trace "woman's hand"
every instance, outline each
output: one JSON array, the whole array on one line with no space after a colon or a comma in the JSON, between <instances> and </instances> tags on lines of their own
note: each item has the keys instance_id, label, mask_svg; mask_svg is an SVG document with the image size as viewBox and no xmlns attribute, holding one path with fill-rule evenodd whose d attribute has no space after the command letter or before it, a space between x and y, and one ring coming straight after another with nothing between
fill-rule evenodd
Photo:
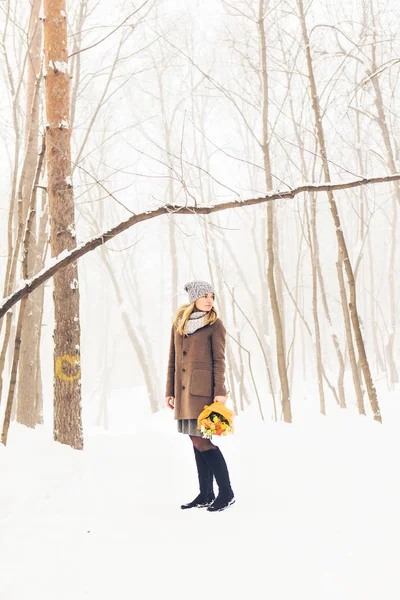
<instances>
[{"instance_id":1,"label":"woman's hand","mask_svg":"<svg viewBox=\"0 0 400 600\"><path fill-rule=\"evenodd\" d=\"M175 399L174 397L166 397L165 399L167 407L169 407L171 409L175 408L174 407Z\"/></svg>"},{"instance_id":2,"label":"woman's hand","mask_svg":"<svg viewBox=\"0 0 400 600\"><path fill-rule=\"evenodd\" d=\"M219 402L223 404L226 404L227 398L228 400L228 395L224 396L215 396L213 402Z\"/></svg>"}]
</instances>

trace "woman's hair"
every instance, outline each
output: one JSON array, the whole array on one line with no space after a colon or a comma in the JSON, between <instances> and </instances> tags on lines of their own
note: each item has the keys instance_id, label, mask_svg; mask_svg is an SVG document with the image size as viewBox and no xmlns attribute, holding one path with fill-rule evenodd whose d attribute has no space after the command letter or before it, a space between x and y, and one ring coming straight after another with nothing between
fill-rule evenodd
<instances>
[{"instance_id":1,"label":"woman's hair","mask_svg":"<svg viewBox=\"0 0 400 600\"><path fill-rule=\"evenodd\" d=\"M195 306L195 302L189 304L185 304L181 306L178 310L173 323L178 332L182 336L186 334L186 324L192 312L197 310ZM218 317L217 312L213 306L210 311L205 315L205 323L206 325L210 324L211 325L215 322Z\"/></svg>"}]
</instances>

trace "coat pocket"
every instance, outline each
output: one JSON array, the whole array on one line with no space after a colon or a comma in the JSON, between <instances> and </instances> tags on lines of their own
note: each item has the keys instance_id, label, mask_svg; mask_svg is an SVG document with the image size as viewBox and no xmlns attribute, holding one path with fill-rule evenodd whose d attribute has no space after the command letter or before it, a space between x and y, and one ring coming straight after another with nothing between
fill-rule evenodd
<instances>
[{"instance_id":1,"label":"coat pocket","mask_svg":"<svg viewBox=\"0 0 400 600\"><path fill-rule=\"evenodd\" d=\"M199 396L212 397L213 395L213 376L211 371L205 370L195 369L191 376L190 391L191 395Z\"/></svg>"}]
</instances>

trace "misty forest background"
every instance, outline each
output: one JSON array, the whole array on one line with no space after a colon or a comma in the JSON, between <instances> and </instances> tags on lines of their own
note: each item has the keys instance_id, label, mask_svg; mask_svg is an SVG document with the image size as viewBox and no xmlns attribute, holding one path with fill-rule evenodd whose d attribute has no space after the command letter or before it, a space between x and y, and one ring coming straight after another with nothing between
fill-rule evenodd
<instances>
[{"instance_id":1,"label":"misty forest background","mask_svg":"<svg viewBox=\"0 0 400 600\"><path fill-rule=\"evenodd\" d=\"M23 289L18 299L0 319L0 383L2 443L6 444L9 422L14 419L30 428L54 418L54 438L77 448L83 447L82 424L94 424L107 429L111 412L121 408L112 396L121 390L132 407L144 390L150 412L163 410L167 354L171 322L177 308L187 300L182 285L193 278L212 281L216 290L216 307L227 328L227 379L231 405L236 413L256 404L260 419L293 421L306 410L328 415L339 408L385 422L379 394L397 389L399 378L399 303L400 103L397 91L400 62L399 9L397 1L213 0L182 2L163 0L105 2L101 0L42 0L0 2L1 69L0 124L0 278L4 299ZM96 249L88 245L77 262L64 252L65 265L33 291L23 282L58 263L53 257L99 235ZM142 215L118 236L100 238L102 233L137 215ZM66 22L67 48L60 37ZM55 17L59 27L45 34ZM293 194L291 190L305 185L308 190ZM333 193L324 183L338 184Z\"/></svg>"}]
</instances>

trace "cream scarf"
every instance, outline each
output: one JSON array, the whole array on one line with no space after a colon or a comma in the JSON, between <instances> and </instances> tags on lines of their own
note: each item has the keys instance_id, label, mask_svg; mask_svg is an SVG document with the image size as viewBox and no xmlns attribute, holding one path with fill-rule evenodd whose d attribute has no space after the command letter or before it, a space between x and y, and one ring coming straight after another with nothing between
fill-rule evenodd
<instances>
[{"instance_id":1,"label":"cream scarf","mask_svg":"<svg viewBox=\"0 0 400 600\"><path fill-rule=\"evenodd\" d=\"M191 313L191 314L186 324L186 335L190 335L202 327L206 325L205 319L207 312L205 311L195 311Z\"/></svg>"}]
</instances>

